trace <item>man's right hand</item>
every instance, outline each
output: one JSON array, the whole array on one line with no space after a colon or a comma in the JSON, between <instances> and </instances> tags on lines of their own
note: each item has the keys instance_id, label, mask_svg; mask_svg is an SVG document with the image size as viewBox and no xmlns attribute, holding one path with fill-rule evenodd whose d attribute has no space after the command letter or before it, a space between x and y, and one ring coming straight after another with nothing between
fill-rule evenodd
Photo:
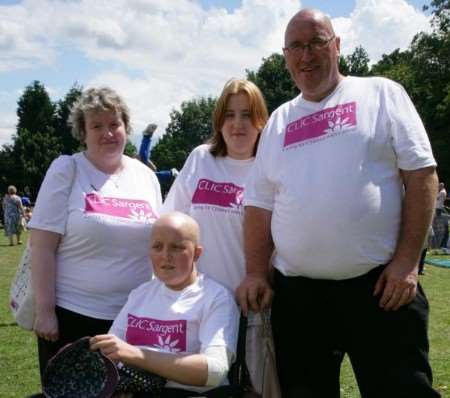
<instances>
[{"instance_id":1,"label":"man's right hand","mask_svg":"<svg viewBox=\"0 0 450 398\"><path fill-rule=\"evenodd\" d=\"M266 308L271 304L273 292L267 278L264 274L248 274L236 290L236 297L241 309L245 316L248 316L248 311L259 312Z\"/></svg>"}]
</instances>

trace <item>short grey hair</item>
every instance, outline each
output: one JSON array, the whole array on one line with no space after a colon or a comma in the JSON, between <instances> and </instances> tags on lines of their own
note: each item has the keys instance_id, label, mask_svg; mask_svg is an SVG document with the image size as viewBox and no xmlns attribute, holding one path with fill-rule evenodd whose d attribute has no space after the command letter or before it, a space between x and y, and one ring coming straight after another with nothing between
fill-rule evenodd
<instances>
[{"instance_id":1,"label":"short grey hair","mask_svg":"<svg viewBox=\"0 0 450 398\"><path fill-rule=\"evenodd\" d=\"M8 185L7 191L9 195L15 195L17 193L17 189L14 185L10 185L9 187Z\"/></svg>"},{"instance_id":2,"label":"short grey hair","mask_svg":"<svg viewBox=\"0 0 450 398\"><path fill-rule=\"evenodd\" d=\"M82 142L84 142L86 136L85 127L85 117L87 112L92 111L113 111L120 115L124 123L127 135L131 134L130 117L130 112L128 107L122 97L118 95L115 91L108 87L101 87L99 88L92 88L85 90L77 101L73 105L68 119L68 123L72 128L72 136Z\"/></svg>"}]
</instances>

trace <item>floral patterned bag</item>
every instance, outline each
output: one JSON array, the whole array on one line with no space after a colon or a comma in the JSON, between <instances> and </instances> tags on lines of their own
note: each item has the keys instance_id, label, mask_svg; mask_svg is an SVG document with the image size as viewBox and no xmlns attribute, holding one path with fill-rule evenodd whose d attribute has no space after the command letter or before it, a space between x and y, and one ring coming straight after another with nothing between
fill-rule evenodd
<instances>
[{"instance_id":1,"label":"floral patterned bag","mask_svg":"<svg viewBox=\"0 0 450 398\"><path fill-rule=\"evenodd\" d=\"M166 379L157 375L138 368L133 367L121 364L118 365L119 381L115 391L120 392L128 392L135 393L140 392L151 393L150 397L155 398L159 397L166 383Z\"/></svg>"},{"instance_id":2,"label":"floral patterned bag","mask_svg":"<svg viewBox=\"0 0 450 398\"><path fill-rule=\"evenodd\" d=\"M84 337L64 347L50 360L44 373L43 382L43 392L46 397L51 398L69 398L73 397L94 398L110 398L116 389L118 383L119 377L117 369L114 363L109 359L97 351L91 351L89 347L89 337Z\"/></svg>"}]
</instances>

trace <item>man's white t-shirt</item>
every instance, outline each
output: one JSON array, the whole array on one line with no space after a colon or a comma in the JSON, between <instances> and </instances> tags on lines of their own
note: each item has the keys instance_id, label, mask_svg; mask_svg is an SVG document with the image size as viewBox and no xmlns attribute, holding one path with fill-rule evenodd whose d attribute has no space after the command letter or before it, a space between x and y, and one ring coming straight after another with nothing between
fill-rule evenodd
<instances>
[{"instance_id":1,"label":"man's white t-shirt","mask_svg":"<svg viewBox=\"0 0 450 398\"><path fill-rule=\"evenodd\" d=\"M61 156L54 161L48 170L38 196L29 228L55 232L62 235L56 255L56 305L83 315L99 319L114 319L126 301L130 291L151 278L152 274L148 253L151 226L159 215L162 203L159 183L153 172L137 160L124 156L124 170L116 175L108 175L96 169L81 152L71 156Z\"/></svg>"},{"instance_id":2,"label":"man's white t-shirt","mask_svg":"<svg viewBox=\"0 0 450 398\"><path fill-rule=\"evenodd\" d=\"M224 347L235 356L239 323L239 313L234 298L226 288L204 275L200 273L195 282L180 291L172 290L156 278L142 285L131 292L127 302L115 320L109 332L133 345L144 349L177 354L193 354L204 353L209 347ZM167 386L197 391L204 391L211 387L202 388L184 385L169 381Z\"/></svg>"},{"instance_id":3,"label":"man's white t-shirt","mask_svg":"<svg viewBox=\"0 0 450 398\"><path fill-rule=\"evenodd\" d=\"M210 152L210 145L204 144L194 149L187 159L180 173L177 177L163 205L163 213L176 210L186 213L195 219L199 223L201 236L200 241L205 250L197 263L198 270L228 287L233 293L245 276L245 262L243 246L243 197L247 178L255 159L238 160L227 157L214 157Z\"/></svg>"},{"instance_id":4,"label":"man's white t-shirt","mask_svg":"<svg viewBox=\"0 0 450 398\"><path fill-rule=\"evenodd\" d=\"M346 279L365 274L371 269L390 260L395 248L400 227L403 190L399 169L414 170L436 165L424 127L409 97L400 85L383 78L367 78L345 77L334 91L320 102L309 102L300 95L277 109L272 115L262 135L253 169L247 184L244 206L255 206L272 211L271 230L276 250L274 265L285 276L303 276L321 279Z\"/></svg>"}]
</instances>

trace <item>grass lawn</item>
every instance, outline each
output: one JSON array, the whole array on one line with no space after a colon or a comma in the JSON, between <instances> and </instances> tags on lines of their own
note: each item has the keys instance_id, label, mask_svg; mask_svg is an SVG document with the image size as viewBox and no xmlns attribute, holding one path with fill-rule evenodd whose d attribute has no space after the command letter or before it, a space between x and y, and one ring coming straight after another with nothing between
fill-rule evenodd
<instances>
[{"instance_id":1,"label":"grass lawn","mask_svg":"<svg viewBox=\"0 0 450 398\"><path fill-rule=\"evenodd\" d=\"M39 392L39 380L37 362L36 344L33 334L15 326L8 307L9 287L24 246L9 247L7 239L3 235L3 230L0 230L0 386L0 397L17 398L22 398L29 394ZM421 282L424 287L431 306L429 335L431 348L430 353L431 364L434 372L434 386L439 390L443 397L450 397L450 269L427 266L425 276L421 278ZM348 359L346 360L342 369L341 384L341 398L355 398L360 397Z\"/></svg>"},{"instance_id":2,"label":"grass lawn","mask_svg":"<svg viewBox=\"0 0 450 398\"><path fill-rule=\"evenodd\" d=\"M32 393L40 391L39 377L37 363L37 356L36 343L33 334L18 327L14 323L8 306L9 296L10 282L14 274L22 252L25 245L8 247L9 241L4 235L2 230L0 230L0 346L0 397L16 398L22 398ZM25 233L23 240L25 244L27 237Z\"/></svg>"}]
</instances>

